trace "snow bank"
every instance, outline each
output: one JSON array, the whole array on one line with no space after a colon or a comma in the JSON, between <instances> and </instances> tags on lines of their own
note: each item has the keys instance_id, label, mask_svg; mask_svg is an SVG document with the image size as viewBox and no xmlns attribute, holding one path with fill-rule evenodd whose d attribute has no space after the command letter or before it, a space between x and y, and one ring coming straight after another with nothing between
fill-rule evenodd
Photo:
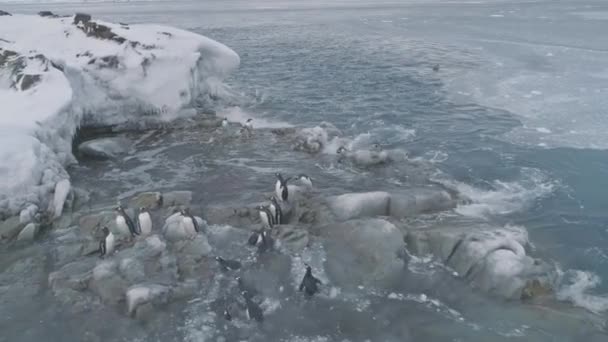
<instances>
[{"instance_id":1,"label":"snow bank","mask_svg":"<svg viewBox=\"0 0 608 342\"><path fill-rule=\"evenodd\" d=\"M71 151L72 139L79 125L119 125L171 120L180 116L195 114L191 108L194 101L202 95L212 96L223 78L237 68L240 62L237 54L226 46L197 34L165 26L113 24L91 19L88 15L61 17L54 15L36 16L11 14L0 16L0 100L2 110L0 117L0 216L13 215L29 205L35 204L40 208L47 208L57 182L70 178L63 167L75 161ZM49 207L57 211L60 204L55 203Z\"/></svg>"}]
</instances>

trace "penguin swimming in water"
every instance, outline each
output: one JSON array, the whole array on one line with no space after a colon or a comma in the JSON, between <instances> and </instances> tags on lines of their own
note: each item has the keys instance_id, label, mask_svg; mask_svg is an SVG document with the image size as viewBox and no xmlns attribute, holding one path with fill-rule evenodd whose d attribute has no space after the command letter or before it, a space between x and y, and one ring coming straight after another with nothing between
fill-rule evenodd
<instances>
[{"instance_id":1,"label":"penguin swimming in water","mask_svg":"<svg viewBox=\"0 0 608 342\"><path fill-rule=\"evenodd\" d=\"M249 297L253 297L257 295L258 294L258 290L250 284L248 284L240 277L236 278L239 289L241 293L245 292Z\"/></svg>"},{"instance_id":2,"label":"penguin swimming in water","mask_svg":"<svg viewBox=\"0 0 608 342\"><path fill-rule=\"evenodd\" d=\"M276 197L282 201L287 201L288 199L288 192L287 181L290 179L284 179L280 172L276 172L278 173L275 173L277 180L275 184L275 191Z\"/></svg>"},{"instance_id":3,"label":"penguin swimming in water","mask_svg":"<svg viewBox=\"0 0 608 342\"><path fill-rule=\"evenodd\" d=\"M270 211L267 207L259 205L257 209L258 209L260 220L263 226L269 228L273 228L273 224L274 220L272 215Z\"/></svg>"},{"instance_id":4,"label":"penguin swimming in water","mask_svg":"<svg viewBox=\"0 0 608 342\"><path fill-rule=\"evenodd\" d=\"M115 238L113 234L107 227L103 227L102 230L104 234L104 236L100 242L99 249L98 251L100 252L100 257L103 257L107 255L111 255L114 251L115 245Z\"/></svg>"},{"instance_id":5,"label":"penguin swimming in water","mask_svg":"<svg viewBox=\"0 0 608 342\"><path fill-rule=\"evenodd\" d=\"M232 319L232 317L227 307L226 309L225 309L223 314L225 319L229 321L233 320Z\"/></svg>"},{"instance_id":6,"label":"penguin swimming in water","mask_svg":"<svg viewBox=\"0 0 608 342\"><path fill-rule=\"evenodd\" d=\"M200 230L197 220L195 219L188 208L186 208L181 211L182 219L182 223L185 229L191 236L195 236Z\"/></svg>"},{"instance_id":7,"label":"penguin swimming in water","mask_svg":"<svg viewBox=\"0 0 608 342\"><path fill-rule=\"evenodd\" d=\"M312 275L312 268L308 265L306 265L306 272L303 278L299 287L299 292L305 290L305 295L312 296L319 291L318 286L323 283L317 278Z\"/></svg>"},{"instance_id":8,"label":"penguin swimming in water","mask_svg":"<svg viewBox=\"0 0 608 342\"><path fill-rule=\"evenodd\" d=\"M301 174L296 177L297 181L298 180L304 185L308 188L311 189L313 188L312 178L304 174Z\"/></svg>"},{"instance_id":9,"label":"penguin swimming in water","mask_svg":"<svg viewBox=\"0 0 608 342\"><path fill-rule=\"evenodd\" d=\"M236 270L242 267L240 261L223 259L222 257L216 256L215 258L218 263L219 263L223 270L227 271L232 270Z\"/></svg>"},{"instance_id":10,"label":"penguin swimming in water","mask_svg":"<svg viewBox=\"0 0 608 342\"><path fill-rule=\"evenodd\" d=\"M131 234L132 238L139 234L133 221L128 215L120 205L115 208L117 215L115 220L117 228L125 235Z\"/></svg>"},{"instance_id":11,"label":"penguin swimming in water","mask_svg":"<svg viewBox=\"0 0 608 342\"><path fill-rule=\"evenodd\" d=\"M246 302L246 309L247 315L250 320L254 319L258 322L263 322L264 318L263 316L263 312L262 308L251 299L252 298L248 293L247 291L243 291L242 294Z\"/></svg>"},{"instance_id":12,"label":"penguin swimming in water","mask_svg":"<svg viewBox=\"0 0 608 342\"><path fill-rule=\"evenodd\" d=\"M270 204L269 208L274 217L274 223L275 225L279 225L283 223L282 214L282 209L276 197L271 195L270 200L271 204Z\"/></svg>"},{"instance_id":13,"label":"penguin swimming in water","mask_svg":"<svg viewBox=\"0 0 608 342\"><path fill-rule=\"evenodd\" d=\"M374 144L373 149L365 150L359 150L352 152L347 149L343 146L340 146L336 152L340 157L339 162L341 162L343 158L347 158L356 164L360 166L370 166L384 164L390 162L391 160L387 152L382 150L382 149L378 144Z\"/></svg>"},{"instance_id":14,"label":"penguin swimming in water","mask_svg":"<svg viewBox=\"0 0 608 342\"><path fill-rule=\"evenodd\" d=\"M137 218L137 223L139 232L144 236L150 235L152 230L152 220L150 214L146 208L145 207L141 207Z\"/></svg>"}]
</instances>

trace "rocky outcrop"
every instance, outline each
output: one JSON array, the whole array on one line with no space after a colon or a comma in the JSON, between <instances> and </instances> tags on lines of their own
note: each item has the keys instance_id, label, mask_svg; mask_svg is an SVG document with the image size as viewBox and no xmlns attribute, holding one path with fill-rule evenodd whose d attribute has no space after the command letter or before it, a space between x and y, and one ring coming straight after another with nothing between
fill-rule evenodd
<instances>
[{"instance_id":1,"label":"rocky outcrop","mask_svg":"<svg viewBox=\"0 0 608 342\"><path fill-rule=\"evenodd\" d=\"M553 281L554 271L552 267L540 260L528 256L526 250L529 246L527 231L522 227L511 226L501 227L492 226L484 223L466 222L453 222L453 225L444 225L428 228L410 230L406 237L407 249L415 255L423 255L432 254L454 270L458 276L468 281L481 290L507 298L514 299L525 298L540 292L539 288L550 288Z\"/></svg>"},{"instance_id":2,"label":"rocky outcrop","mask_svg":"<svg viewBox=\"0 0 608 342\"><path fill-rule=\"evenodd\" d=\"M94 159L111 159L127 153L131 147L131 142L125 138L115 137L117 138L102 138L90 140L82 143L78 146L78 151L81 156Z\"/></svg>"}]
</instances>

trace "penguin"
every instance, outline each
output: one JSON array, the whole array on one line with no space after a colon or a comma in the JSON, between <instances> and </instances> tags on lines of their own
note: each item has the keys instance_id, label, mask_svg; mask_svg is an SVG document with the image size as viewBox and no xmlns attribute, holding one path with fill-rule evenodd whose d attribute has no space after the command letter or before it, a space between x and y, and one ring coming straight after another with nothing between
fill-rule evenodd
<instances>
[{"instance_id":1,"label":"penguin","mask_svg":"<svg viewBox=\"0 0 608 342\"><path fill-rule=\"evenodd\" d=\"M299 287L299 292L305 290L305 295L312 296L319 291L318 284L323 284L320 280L312 275L312 268L308 265L306 265L306 272L303 278Z\"/></svg>"},{"instance_id":2,"label":"penguin","mask_svg":"<svg viewBox=\"0 0 608 342\"><path fill-rule=\"evenodd\" d=\"M226 308L223 313L224 317L227 321L231 321L232 319L232 317L228 309L229 308Z\"/></svg>"},{"instance_id":3,"label":"penguin","mask_svg":"<svg viewBox=\"0 0 608 342\"><path fill-rule=\"evenodd\" d=\"M248 284L240 277L236 278L239 289L241 293L245 292L249 297L253 297L257 295L258 294L258 290L250 284Z\"/></svg>"},{"instance_id":4,"label":"penguin","mask_svg":"<svg viewBox=\"0 0 608 342\"><path fill-rule=\"evenodd\" d=\"M440 69L440 68L439 64L435 64L432 69L433 69L434 72L438 72Z\"/></svg>"},{"instance_id":5,"label":"penguin","mask_svg":"<svg viewBox=\"0 0 608 342\"><path fill-rule=\"evenodd\" d=\"M392 161L387 152L382 150L379 144L374 144L373 149L365 150L359 150L352 152L348 150L343 146L339 147L336 153L340 156L339 162L342 162L342 158L347 158L356 164L360 166L371 166L385 164Z\"/></svg>"},{"instance_id":6,"label":"penguin","mask_svg":"<svg viewBox=\"0 0 608 342\"><path fill-rule=\"evenodd\" d=\"M197 234L200 230L199 226L197 221L190 212L188 208L186 208L181 211L182 219L182 223L185 229L189 234L193 236Z\"/></svg>"},{"instance_id":7,"label":"penguin","mask_svg":"<svg viewBox=\"0 0 608 342\"><path fill-rule=\"evenodd\" d=\"M240 268L241 268L241 264L239 261L235 260L228 260L221 258L223 257L216 256L215 258L218 263L219 263L223 270L227 271L230 270L236 270Z\"/></svg>"},{"instance_id":8,"label":"penguin","mask_svg":"<svg viewBox=\"0 0 608 342\"><path fill-rule=\"evenodd\" d=\"M152 220L150 214L146 208L145 207L141 207L137 218L137 223L139 232L144 236L150 235L152 230Z\"/></svg>"},{"instance_id":9,"label":"penguin","mask_svg":"<svg viewBox=\"0 0 608 342\"><path fill-rule=\"evenodd\" d=\"M115 245L115 238L113 234L107 227L102 227L102 231L104 234L104 236L100 242L99 248L100 256L101 257L112 255L114 251Z\"/></svg>"},{"instance_id":10,"label":"penguin","mask_svg":"<svg viewBox=\"0 0 608 342\"><path fill-rule=\"evenodd\" d=\"M246 129L250 132L253 130L253 126L252 119L250 118L245 122L244 127Z\"/></svg>"},{"instance_id":11,"label":"penguin","mask_svg":"<svg viewBox=\"0 0 608 342\"><path fill-rule=\"evenodd\" d=\"M254 246L261 242L261 235L259 231L254 231L248 240L248 244Z\"/></svg>"},{"instance_id":12,"label":"penguin","mask_svg":"<svg viewBox=\"0 0 608 342\"><path fill-rule=\"evenodd\" d=\"M257 209L258 209L260 220L263 226L269 228L273 228L273 217L268 208L260 205Z\"/></svg>"},{"instance_id":13,"label":"penguin","mask_svg":"<svg viewBox=\"0 0 608 342\"><path fill-rule=\"evenodd\" d=\"M274 223L275 225L279 225L283 223L282 213L282 209L276 197L271 195L270 200L271 204L270 206L271 212L272 214L272 209L274 206L274 214L273 212L274 218Z\"/></svg>"},{"instance_id":14,"label":"penguin","mask_svg":"<svg viewBox=\"0 0 608 342\"><path fill-rule=\"evenodd\" d=\"M133 221L128 215L120 205L115 208L117 215L115 220L117 228L126 235L126 234L130 233L132 237L134 237L139 234Z\"/></svg>"},{"instance_id":15,"label":"penguin","mask_svg":"<svg viewBox=\"0 0 608 342\"><path fill-rule=\"evenodd\" d=\"M275 173L277 180L275 184L275 191L276 197L282 201L287 201L288 199L288 192L287 181L290 179L284 179L280 172L276 172L278 173Z\"/></svg>"},{"instance_id":16,"label":"penguin","mask_svg":"<svg viewBox=\"0 0 608 342\"><path fill-rule=\"evenodd\" d=\"M253 319L260 323L264 320L262 308L251 299L251 296L249 296L247 291L243 291L242 294L246 302L246 310L248 318L248 319L252 320Z\"/></svg>"},{"instance_id":17,"label":"penguin","mask_svg":"<svg viewBox=\"0 0 608 342\"><path fill-rule=\"evenodd\" d=\"M312 178L304 174L299 174L296 179L298 180L307 187L311 189L312 188L313 188Z\"/></svg>"},{"instance_id":18,"label":"penguin","mask_svg":"<svg viewBox=\"0 0 608 342\"><path fill-rule=\"evenodd\" d=\"M229 124L228 120L227 118L223 118L222 122L221 123L221 127L223 128L227 128Z\"/></svg>"},{"instance_id":19,"label":"penguin","mask_svg":"<svg viewBox=\"0 0 608 342\"><path fill-rule=\"evenodd\" d=\"M274 246L274 239L269 235L267 230L262 230L261 234L260 232L261 240L262 240L258 247L258 252L262 253L267 251L273 248Z\"/></svg>"}]
</instances>

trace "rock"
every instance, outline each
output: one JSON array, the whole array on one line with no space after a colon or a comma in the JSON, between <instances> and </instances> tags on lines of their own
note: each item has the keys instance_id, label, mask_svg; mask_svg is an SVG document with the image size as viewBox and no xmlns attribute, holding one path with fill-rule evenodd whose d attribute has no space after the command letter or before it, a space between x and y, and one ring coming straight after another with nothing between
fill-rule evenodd
<instances>
[{"instance_id":1,"label":"rock","mask_svg":"<svg viewBox=\"0 0 608 342\"><path fill-rule=\"evenodd\" d=\"M119 261L119 269L122 276L125 279L130 283L135 283L145 281L146 277L144 266L142 262L134 258L125 258Z\"/></svg>"},{"instance_id":2,"label":"rock","mask_svg":"<svg viewBox=\"0 0 608 342\"><path fill-rule=\"evenodd\" d=\"M31 222L35 219L38 212L38 206L34 205L35 204L30 204L24 209L20 212L20 217L19 215L20 223L26 225L27 224Z\"/></svg>"},{"instance_id":3,"label":"rock","mask_svg":"<svg viewBox=\"0 0 608 342\"><path fill-rule=\"evenodd\" d=\"M143 207L151 210L156 209L162 204L162 196L160 192L145 192L141 193L130 199L129 203L129 207L135 208L139 208Z\"/></svg>"},{"instance_id":4,"label":"rock","mask_svg":"<svg viewBox=\"0 0 608 342\"><path fill-rule=\"evenodd\" d=\"M209 224L224 224L236 227L247 227L259 222L259 218L257 210L254 208L238 208L223 206L206 207L205 209L206 219Z\"/></svg>"},{"instance_id":5,"label":"rock","mask_svg":"<svg viewBox=\"0 0 608 342\"><path fill-rule=\"evenodd\" d=\"M287 249L290 253L298 253L308 246L309 242L309 234L307 230L291 225L278 225L272 230L272 234L275 239L277 245L281 248Z\"/></svg>"},{"instance_id":6,"label":"rock","mask_svg":"<svg viewBox=\"0 0 608 342\"><path fill-rule=\"evenodd\" d=\"M56 183L54 194L53 204L53 208L54 218L60 217L63 212L63 209L67 198L70 193L71 188L71 184L68 179L64 179Z\"/></svg>"},{"instance_id":7,"label":"rock","mask_svg":"<svg viewBox=\"0 0 608 342\"><path fill-rule=\"evenodd\" d=\"M397 275L402 271L404 264L402 260L398 258L398 252L404 248L403 235L397 227L388 221L380 219L361 219L328 225L321 228L322 236L326 238L325 244L327 255L325 263L327 273L332 281L347 288L351 288L361 285L372 285L377 286Z\"/></svg>"},{"instance_id":8,"label":"rock","mask_svg":"<svg viewBox=\"0 0 608 342\"><path fill-rule=\"evenodd\" d=\"M386 192L369 192L365 193L352 193L330 197L327 201L331 210L339 220L347 220L356 218L380 216L387 216L389 213L389 206L391 195Z\"/></svg>"},{"instance_id":9,"label":"rock","mask_svg":"<svg viewBox=\"0 0 608 342\"><path fill-rule=\"evenodd\" d=\"M18 241L32 241L37 235L39 231L39 225L34 223L30 223L24 227L19 234L17 238Z\"/></svg>"},{"instance_id":10,"label":"rock","mask_svg":"<svg viewBox=\"0 0 608 342\"><path fill-rule=\"evenodd\" d=\"M162 195L162 203L164 207L188 206L189 206L192 200L192 191L173 191L171 192L167 192Z\"/></svg>"},{"instance_id":11,"label":"rock","mask_svg":"<svg viewBox=\"0 0 608 342\"><path fill-rule=\"evenodd\" d=\"M491 226L485 223L466 222L454 222L451 226L441 225L431 228L426 227L409 231L406 238L408 250L415 255L424 255L431 254L439 258L448 266L455 270L459 275L483 291L511 299L516 299L528 296L531 288L525 288L536 281L544 286L552 283L552 279L554 270L551 266L539 260L535 260L525 254L528 243L528 236L525 228L512 226L499 227Z\"/></svg>"},{"instance_id":12,"label":"rock","mask_svg":"<svg viewBox=\"0 0 608 342\"><path fill-rule=\"evenodd\" d=\"M127 312L129 316L134 315L139 306L145 304L154 304L161 305L166 304L169 302L171 295L171 289L166 286L155 284L138 285L129 288L125 294L127 302Z\"/></svg>"},{"instance_id":13,"label":"rock","mask_svg":"<svg viewBox=\"0 0 608 342\"><path fill-rule=\"evenodd\" d=\"M526 282L526 283L522 289L521 294L521 300L535 300L539 298L545 297L555 294L551 286L547 284L543 284L539 279L534 279Z\"/></svg>"},{"instance_id":14,"label":"rock","mask_svg":"<svg viewBox=\"0 0 608 342\"><path fill-rule=\"evenodd\" d=\"M117 263L114 261L103 261L93 269L93 276L89 287L98 295L99 295L103 302L110 304L116 304L123 300L126 290L128 287L128 282L119 276Z\"/></svg>"},{"instance_id":15,"label":"rock","mask_svg":"<svg viewBox=\"0 0 608 342\"><path fill-rule=\"evenodd\" d=\"M89 286L89 282L92 278L92 269L94 265L94 259L87 260L82 260L66 264L58 270L49 274L48 281L49 285L54 292L62 289L63 288L68 288L73 290L82 291L86 290Z\"/></svg>"},{"instance_id":16,"label":"rock","mask_svg":"<svg viewBox=\"0 0 608 342\"><path fill-rule=\"evenodd\" d=\"M73 23L76 25L80 23L87 23L92 19L91 15L82 13L77 13L74 18L74 19Z\"/></svg>"},{"instance_id":17,"label":"rock","mask_svg":"<svg viewBox=\"0 0 608 342\"><path fill-rule=\"evenodd\" d=\"M58 16L53 13L54 12L48 11L42 11L38 12L38 15L42 17L56 17Z\"/></svg>"},{"instance_id":18,"label":"rock","mask_svg":"<svg viewBox=\"0 0 608 342\"><path fill-rule=\"evenodd\" d=\"M399 218L417 215L427 213L437 212L451 209L456 206L456 201L447 191L436 189L423 189L414 189L407 194L392 194L390 199L389 214L393 217Z\"/></svg>"},{"instance_id":19,"label":"rock","mask_svg":"<svg viewBox=\"0 0 608 342\"><path fill-rule=\"evenodd\" d=\"M127 138L115 137L113 138L102 138L90 140L82 143L78 146L78 151L82 156L95 159L102 159L102 160L115 158L122 154L126 154L131 148L131 143Z\"/></svg>"},{"instance_id":20,"label":"rock","mask_svg":"<svg viewBox=\"0 0 608 342\"><path fill-rule=\"evenodd\" d=\"M11 14L5 11L1 10L0 11L0 16L12 16Z\"/></svg>"},{"instance_id":21,"label":"rock","mask_svg":"<svg viewBox=\"0 0 608 342\"><path fill-rule=\"evenodd\" d=\"M23 226L20 222L20 217L14 216L0 223L0 239L5 240L9 240L15 237L21 230Z\"/></svg>"},{"instance_id":22,"label":"rock","mask_svg":"<svg viewBox=\"0 0 608 342\"><path fill-rule=\"evenodd\" d=\"M194 259L194 260L199 261L211 254L212 248L209 244L207 239L204 235L200 234L193 239L185 240L176 242L172 246L172 250L176 251L180 256L187 256Z\"/></svg>"},{"instance_id":23,"label":"rock","mask_svg":"<svg viewBox=\"0 0 608 342\"><path fill-rule=\"evenodd\" d=\"M79 222L79 226L82 231L94 236L100 236L101 229L105 226L109 228L114 231L115 229L115 220L116 214L112 211L103 211L80 217Z\"/></svg>"}]
</instances>

